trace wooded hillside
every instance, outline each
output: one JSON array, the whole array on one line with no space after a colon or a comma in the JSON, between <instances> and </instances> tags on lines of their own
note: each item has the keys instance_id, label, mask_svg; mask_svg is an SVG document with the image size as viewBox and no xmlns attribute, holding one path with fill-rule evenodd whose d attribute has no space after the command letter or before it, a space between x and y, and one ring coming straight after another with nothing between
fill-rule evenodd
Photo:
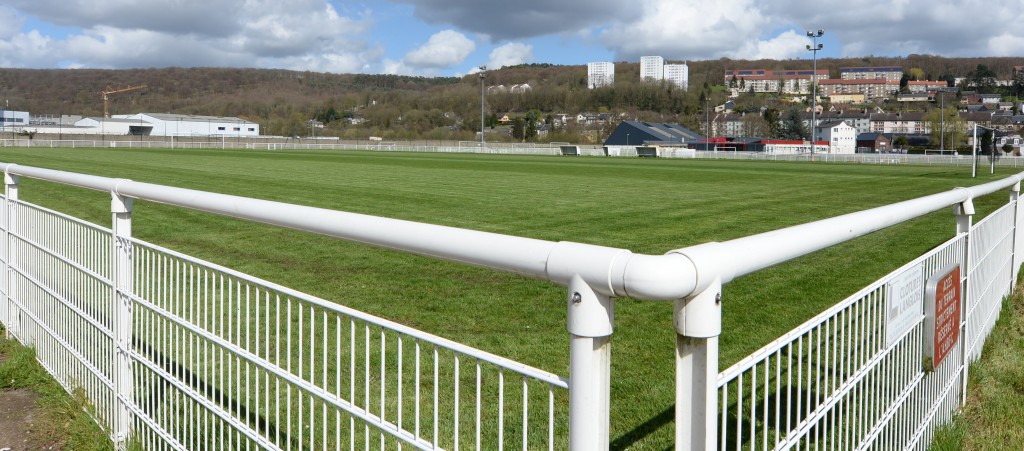
<instances>
[{"instance_id":1,"label":"wooded hillside","mask_svg":"<svg viewBox=\"0 0 1024 451\"><path fill-rule=\"evenodd\" d=\"M0 69L0 93L10 109L41 115L75 114L90 116L102 115L101 90L146 85L145 89L111 96L111 113L162 112L240 117L260 123L265 134L304 135L308 129L306 121L315 117L328 125L320 134L351 137L382 136L393 138L470 139L480 125L480 80L474 73L460 78L431 78L388 75L336 74L259 69L213 68L166 68L114 70L80 69ZM690 70L689 88L686 92L671 86L639 83L639 63L616 63L615 87L587 90L586 67L543 64L520 65L487 72L486 86L528 83L533 89L525 94L495 93L486 95L488 116L525 115L540 118L556 114L614 112L630 119L679 122L694 127L700 120L705 104L725 101L721 86L726 69L810 69L811 60L721 60L687 62ZM829 70L832 78L839 78L840 67L875 66L898 66L922 79L966 77L982 64L993 71L999 79L1011 79L1013 66L1024 65L1024 58L946 58L929 55L912 55L905 57L869 57L850 59L819 59L818 68ZM344 118L360 117L366 121L354 126ZM580 130L561 130L568 135Z\"/></svg>"}]
</instances>

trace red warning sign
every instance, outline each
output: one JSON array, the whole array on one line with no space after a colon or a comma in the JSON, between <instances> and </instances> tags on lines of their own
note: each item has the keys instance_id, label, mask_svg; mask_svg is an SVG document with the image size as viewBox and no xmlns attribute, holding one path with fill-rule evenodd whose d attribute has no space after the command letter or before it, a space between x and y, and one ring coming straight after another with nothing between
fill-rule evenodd
<instances>
[{"instance_id":1,"label":"red warning sign","mask_svg":"<svg viewBox=\"0 0 1024 451\"><path fill-rule=\"evenodd\" d=\"M930 371L938 367L944 359L956 345L959 339L961 308L961 268L959 264L954 264L945 268L929 278L926 284L924 336L925 370Z\"/></svg>"}]
</instances>

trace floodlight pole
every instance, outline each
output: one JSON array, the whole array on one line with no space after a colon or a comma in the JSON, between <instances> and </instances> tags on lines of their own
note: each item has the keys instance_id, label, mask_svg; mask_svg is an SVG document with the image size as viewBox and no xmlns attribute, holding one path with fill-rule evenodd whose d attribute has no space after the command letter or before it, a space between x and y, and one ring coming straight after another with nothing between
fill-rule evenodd
<instances>
[{"instance_id":1,"label":"floodlight pole","mask_svg":"<svg viewBox=\"0 0 1024 451\"><path fill-rule=\"evenodd\" d=\"M817 51L823 49L823 44L817 43L817 38L821 37L824 33L824 29L819 29L815 32L807 31L807 36L812 38L813 45L807 45L806 49L812 52L813 66L812 79L812 106L811 137L811 145L810 150L812 154L814 153L816 138L816 87L817 83L816 56Z\"/></svg>"},{"instance_id":2,"label":"floodlight pole","mask_svg":"<svg viewBox=\"0 0 1024 451\"><path fill-rule=\"evenodd\" d=\"M480 130L480 145L481 151L484 147L485 140L484 137L484 126L485 106L484 83L486 66L480 66L479 81L480 79L481 105L481 111L480 115L481 119Z\"/></svg>"},{"instance_id":3,"label":"floodlight pole","mask_svg":"<svg viewBox=\"0 0 1024 451\"><path fill-rule=\"evenodd\" d=\"M707 151L709 150L709 143L711 138L712 132L711 126L710 111L710 92L705 102L706 118L707 137L704 150Z\"/></svg>"},{"instance_id":4,"label":"floodlight pole","mask_svg":"<svg viewBox=\"0 0 1024 451\"><path fill-rule=\"evenodd\" d=\"M972 178L976 177L977 171L977 149L978 145L977 130L978 126L975 123L973 134L972 157Z\"/></svg>"},{"instance_id":5,"label":"floodlight pole","mask_svg":"<svg viewBox=\"0 0 1024 451\"><path fill-rule=\"evenodd\" d=\"M940 96L940 108L941 112L940 117L940 155L944 155L944 118L945 114L944 103L944 91L939 91L938 93Z\"/></svg>"}]
</instances>

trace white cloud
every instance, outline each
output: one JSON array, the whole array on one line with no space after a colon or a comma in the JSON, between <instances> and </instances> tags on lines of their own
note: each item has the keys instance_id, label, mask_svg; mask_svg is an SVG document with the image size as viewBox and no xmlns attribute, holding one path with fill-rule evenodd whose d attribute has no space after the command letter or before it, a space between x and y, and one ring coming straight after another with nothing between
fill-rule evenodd
<instances>
[{"instance_id":1,"label":"white cloud","mask_svg":"<svg viewBox=\"0 0 1024 451\"><path fill-rule=\"evenodd\" d=\"M0 39L7 40L11 39L18 35L23 25L24 21L17 13L15 10L5 6L0 6Z\"/></svg>"},{"instance_id":2,"label":"white cloud","mask_svg":"<svg viewBox=\"0 0 1024 451\"><path fill-rule=\"evenodd\" d=\"M534 62L533 47L534 46L520 43L509 43L494 49L490 54L487 66L488 69L494 69L509 66Z\"/></svg>"},{"instance_id":3,"label":"white cloud","mask_svg":"<svg viewBox=\"0 0 1024 451\"><path fill-rule=\"evenodd\" d=\"M390 59L385 59L382 63L382 73L394 75L411 75L415 73L414 69L408 66L402 61L397 61Z\"/></svg>"},{"instance_id":4,"label":"white cloud","mask_svg":"<svg viewBox=\"0 0 1024 451\"><path fill-rule=\"evenodd\" d=\"M737 50L729 56L733 58L742 59L788 59L799 58L807 56L806 45L811 44L811 40L805 35L799 34L792 29L770 39L764 40L750 41Z\"/></svg>"},{"instance_id":5,"label":"white cloud","mask_svg":"<svg viewBox=\"0 0 1024 451\"><path fill-rule=\"evenodd\" d=\"M404 64L420 68L432 68L445 67L462 63L476 48L475 43L464 35L453 30L445 30L432 35L424 45L406 54L404 58Z\"/></svg>"},{"instance_id":6,"label":"white cloud","mask_svg":"<svg viewBox=\"0 0 1024 451\"><path fill-rule=\"evenodd\" d=\"M769 24L764 17L757 2L753 0L733 0L727 1L701 0L681 2L676 0L643 0L636 6L646 12L638 21L617 23L600 33L601 41L623 58L632 59L645 54L662 55L669 59L684 59L696 56L726 55L734 53L753 37L757 37Z\"/></svg>"},{"instance_id":7,"label":"white cloud","mask_svg":"<svg viewBox=\"0 0 1024 451\"><path fill-rule=\"evenodd\" d=\"M57 62L64 67L101 67L105 68L187 66L249 66L349 72L367 71L379 61L381 52L369 44L366 36L373 22L368 11L350 16L342 16L327 0L295 0L287 2L272 0L177 0L172 7L165 4L127 0L88 1L84 0L10 0L16 11L36 16L39 21L81 30L59 40L40 35L37 40L26 34L0 43L0 60L11 59L16 67L38 66L41 59L17 56L39 49L42 44L51 66ZM0 7L0 25L6 25L4 9Z\"/></svg>"},{"instance_id":8,"label":"white cloud","mask_svg":"<svg viewBox=\"0 0 1024 451\"><path fill-rule=\"evenodd\" d=\"M1024 54L1024 36L1012 35L1008 33L989 38L987 48L990 53L994 55L1020 55Z\"/></svg>"},{"instance_id":9,"label":"white cloud","mask_svg":"<svg viewBox=\"0 0 1024 451\"><path fill-rule=\"evenodd\" d=\"M54 44L52 40L35 31L17 34L10 38L0 41L0 66L11 67L50 67L59 63L60 59L52 51Z\"/></svg>"}]
</instances>

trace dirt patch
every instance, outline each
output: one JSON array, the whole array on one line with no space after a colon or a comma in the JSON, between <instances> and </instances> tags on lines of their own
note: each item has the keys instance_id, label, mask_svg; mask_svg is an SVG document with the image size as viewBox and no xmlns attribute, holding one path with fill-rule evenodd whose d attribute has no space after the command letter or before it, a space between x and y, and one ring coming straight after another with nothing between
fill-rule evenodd
<instances>
[{"instance_id":1,"label":"dirt patch","mask_svg":"<svg viewBox=\"0 0 1024 451\"><path fill-rule=\"evenodd\" d=\"M61 448L42 443L37 429L39 420L43 416L42 409L37 402L38 396L34 392L24 389L17 389L6 391L0 391L0 451L15 451L49 449L55 450ZM0 353L0 364L5 360L5 356ZM56 441L57 437L49 437L50 442Z\"/></svg>"},{"instance_id":2,"label":"dirt patch","mask_svg":"<svg viewBox=\"0 0 1024 451\"><path fill-rule=\"evenodd\" d=\"M40 411L35 394L28 390L22 389L7 391L0 391L0 450L20 451L34 449L39 449L39 445L32 433L40 415Z\"/></svg>"}]
</instances>

